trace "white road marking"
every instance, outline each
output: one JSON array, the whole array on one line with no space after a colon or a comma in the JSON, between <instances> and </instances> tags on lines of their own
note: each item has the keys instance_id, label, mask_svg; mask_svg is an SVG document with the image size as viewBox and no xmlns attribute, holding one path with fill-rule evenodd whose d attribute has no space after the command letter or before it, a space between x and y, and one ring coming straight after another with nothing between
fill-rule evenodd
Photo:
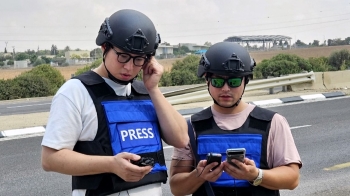
<instances>
[{"instance_id":1,"label":"white road marking","mask_svg":"<svg viewBox=\"0 0 350 196\"><path fill-rule=\"evenodd\" d=\"M8 109L13 108L29 107L41 105L49 105L52 103L42 103L44 104L39 104L25 105L17 106L7 107Z\"/></svg>"},{"instance_id":2,"label":"white road marking","mask_svg":"<svg viewBox=\"0 0 350 196\"><path fill-rule=\"evenodd\" d=\"M291 127L291 129L296 129L300 128L309 127L313 125L302 125L300 126Z\"/></svg>"}]
</instances>

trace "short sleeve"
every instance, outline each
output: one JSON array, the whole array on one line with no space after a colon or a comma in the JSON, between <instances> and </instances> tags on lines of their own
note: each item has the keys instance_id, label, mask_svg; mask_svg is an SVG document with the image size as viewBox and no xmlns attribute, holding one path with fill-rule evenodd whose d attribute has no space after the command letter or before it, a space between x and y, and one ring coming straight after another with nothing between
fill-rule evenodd
<instances>
[{"instance_id":1,"label":"short sleeve","mask_svg":"<svg viewBox=\"0 0 350 196\"><path fill-rule=\"evenodd\" d=\"M274 168L280 166L287 165L291 163L298 163L300 168L302 165L301 159L294 141L290 127L287 121L284 117L279 114L275 114L271 122L270 132L269 134L267 150L267 160L269 167Z\"/></svg>"}]
</instances>

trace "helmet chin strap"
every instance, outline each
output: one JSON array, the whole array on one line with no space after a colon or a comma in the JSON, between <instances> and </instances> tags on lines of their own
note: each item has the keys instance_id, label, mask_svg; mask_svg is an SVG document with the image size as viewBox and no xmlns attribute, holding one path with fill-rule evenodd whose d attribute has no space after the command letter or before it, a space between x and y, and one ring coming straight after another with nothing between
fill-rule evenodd
<instances>
[{"instance_id":1,"label":"helmet chin strap","mask_svg":"<svg viewBox=\"0 0 350 196\"><path fill-rule=\"evenodd\" d=\"M128 84L133 82L136 78L137 76L134 78L128 81L126 81L120 80L116 78L110 73L105 64L105 57L109 49L109 48L106 47L106 48L103 54L103 63L108 75L108 78L117 83L121 85L128 85Z\"/></svg>"}]
</instances>

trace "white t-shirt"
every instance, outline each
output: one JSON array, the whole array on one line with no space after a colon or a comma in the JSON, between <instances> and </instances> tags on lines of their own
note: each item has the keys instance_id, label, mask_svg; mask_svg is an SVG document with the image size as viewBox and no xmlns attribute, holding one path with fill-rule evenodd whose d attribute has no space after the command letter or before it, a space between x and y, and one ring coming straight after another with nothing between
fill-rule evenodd
<instances>
[{"instance_id":1,"label":"white t-shirt","mask_svg":"<svg viewBox=\"0 0 350 196\"><path fill-rule=\"evenodd\" d=\"M42 141L42 145L56 150L67 149L73 150L74 147L77 141L93 141L96 135L98 127L98 121L95 106L87 90L80 80L76 79L70 79L61 87L53 98L45 134ZM156 183L154 184L148 185L113 194L112 195L132 195L136 196L140 195L145 196L150 196L161 195L161 183ZM131 84L125 85L120 85L106 78L104 78L107 84L115 91L116 95L125 96L131 94ZM85 195L85 190L75 190L72 192L72 196Z\"/></svg>"}]
</instances>

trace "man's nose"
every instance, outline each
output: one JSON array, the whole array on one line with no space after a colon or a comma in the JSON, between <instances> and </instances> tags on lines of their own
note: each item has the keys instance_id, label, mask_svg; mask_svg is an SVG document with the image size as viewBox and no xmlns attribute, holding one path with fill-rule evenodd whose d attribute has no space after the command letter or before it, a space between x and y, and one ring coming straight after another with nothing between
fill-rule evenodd
<instances>
[{"instance_id":1,"label":"man's nose","mask_svg":"<svg viewBox=\"0 0 350 196\"><path fill-rule=\"evenodd\" d=\"M134 63L133 64L133 59L131 58L128 62L124 63L124 68L128 70L129 70L133 69Z\"/></svg>"},{"instance_id":2,"label":"man's nose","mask_svg":"<svg viewBox=\"0 0 350 196\"><path fill-rule=\"evenodd\" d=\"M229 87L227 82L225 82L223 87L222 88L223 91L229 91L230 89L230 87Z\"/></svg>"}]
</instances>

